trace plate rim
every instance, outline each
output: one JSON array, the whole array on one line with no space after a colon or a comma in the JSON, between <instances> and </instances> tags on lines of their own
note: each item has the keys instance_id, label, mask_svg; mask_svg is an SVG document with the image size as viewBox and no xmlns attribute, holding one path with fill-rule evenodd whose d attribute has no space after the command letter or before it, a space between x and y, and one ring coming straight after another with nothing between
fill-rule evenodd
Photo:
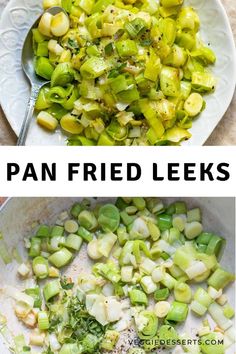
<instances>
[{"instance_id":1,"label":"plate rim","mask_svg":"<svg viewBox=\"0 0 236 354\"><path fill-rule=\"evenodd\" d=\"M236 46L232 29L228 14L224 6L220 0L215 0L220 9L221 13L224 18L224 21L226 25L227 35L229 42L233 55L231 61L234 65L232 65L233 71L231 77L232 81L231 88L231 92L227 96L227 103L220 118L213 124L213 128L210 133L210 134L202 138L202 142L199 144L191 144L191 137L188 141L184 141L179 145L184 146L203 146L208 139L224 117L232 102L234 95L236 91ZM0 105L5 117L2 119L6 118L11 128L17 137L19 136L19 131L17 131L16 127L12 119L7 114L3 104L2 103L2 99L0 94ZM0 26L4 15L5 17L11 7L14 0L9 0L2 13L0 17ZM45 146L61 146L58 144L42 144ZM191 128L190 131L191 133ZM236 141L235 144L236 146Z\"/></svg>"}]
</instances>

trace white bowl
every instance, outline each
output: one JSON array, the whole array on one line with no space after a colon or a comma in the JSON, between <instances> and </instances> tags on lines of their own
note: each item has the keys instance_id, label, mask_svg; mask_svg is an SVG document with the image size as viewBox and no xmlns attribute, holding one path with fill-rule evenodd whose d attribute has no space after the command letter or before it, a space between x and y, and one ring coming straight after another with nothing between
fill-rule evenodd
<instances>
[{"instance_id":1,"label":"white bowl","mask_svg":"<svg viewBox=\"0 0 236 354\"><path fill-rule=\"evenodd\" d=\"M205 111L201 115L194 123L191 130L192 135L191 139L183 143L183 145L203 145L223 116L227 109L231 101L234 92L236 79L236 59L234 41L228 18L220 0L185 0L185 5L190 5L197 9L201 20L201 36L211 47L215 51L217 58L217 62L213 69L214 74L218 79L218 85L215 93L206 97L207 106ZM0 22L0 99L2 106L7 118L16 134L19 134L22 122L25 114L29 93L29 85L21 69L21 50L26 33L42 11L40 4L42 0L10 0L2 14ZM59 129L55 134L48 133L37 126L34 119L30 129L26 145L65 145L66 138Z\"/></svg>"}]
</instances>

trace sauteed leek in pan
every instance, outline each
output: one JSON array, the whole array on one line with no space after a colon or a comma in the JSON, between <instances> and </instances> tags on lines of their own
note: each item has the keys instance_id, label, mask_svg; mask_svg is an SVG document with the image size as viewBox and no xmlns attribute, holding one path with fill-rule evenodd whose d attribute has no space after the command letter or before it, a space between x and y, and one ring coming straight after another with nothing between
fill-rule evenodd
<instances>
[{"instance_id":1,"label":"sauteed leek in pan","mask_svg":"<svg viewBox=\"0 0 236 354\"><path fill-rule=\"evenodd\" d=\"M35 227L31 234L25 241L28 257L19 261L18 276L27 287L20 290L10 287L5 290L12 299L15 315L22 324L30 330L29 341L22 334L15 337L12 350L16 353L34 353L36 345L43 354L57 353L61 354L98 353L114 353L143 354L165 348L173 353L183 352L209 354L224 354L233 345L235 338L235 330L233 326L234 311L225 294L225 287L232 286L235 276L219 263L224 249L225 239L211 230L203 230L204 217L199 208L189 209L185 202L177 201L167 206L158 198L137 198L118 198L115 203L91 205L85 200L72 206L70 210L62 213L55 224L42 224ZM88 260L84 271L74 270L70 276L65 272L72 264L82 262L85 254ZM191 327L191 337L186 333L183 325L189 317L194 315L196 328ZM1 239L1 256L8 263L8 252ZM5 317L1 316L2 329Z\"/></svg>"}]
</instances>

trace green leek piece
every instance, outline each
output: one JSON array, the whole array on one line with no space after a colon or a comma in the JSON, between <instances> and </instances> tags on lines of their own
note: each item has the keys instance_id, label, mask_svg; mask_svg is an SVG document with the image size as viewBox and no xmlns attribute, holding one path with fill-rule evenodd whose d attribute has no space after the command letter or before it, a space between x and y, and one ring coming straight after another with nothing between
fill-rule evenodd
<instances>
[{"instance_id":1,"label":"green leek piece","mask_svg":"<svg viewBox=\"0 0 236 354\"><path fill-rule=\"evenodd\" d=\"M79 349L78 350L78 346L77 343L66 343L64 344L63 344L59 352L59 354L77 354Z\"/></svg>"},{"instance_id":2,"label":"green leek piece","mask_svg":"<svg viewBox=\"0 0 236 354\"><path fill-rule=\"evenodd\" d=\"M89 333L83 338L82 343L82 347L84 348L84 352L93 354L98 347L99 342L99 338L98 337L94 335Z\"/></svg>"},{"instance_id":3,"label":"green leek piece","mask_svg":"<svg viewBox=\"0 0 236 354\"><path fill-rule=\"evenodd\" d=\"M78 217L78 216L82 210L83 208L81 204L82 203L75 203L72 207L70 211L70 213L73 217L77 219Z\"/></svg>"},{"instance_id":4,"label":"green leek piece","mask_svg":"<svg viewBox=\"0 0 236 354\"><path fill-rule=\"evenodd\" d=\"M184 231L186 238L191 240L197 237L202 231L202 224L197 221L192 221L194 222L186 223L185 225L185 229Z\"/></svg>"},{"instance_id":5,"label":"green leek piece","mask_svg":"<svg viewBox=\"0 0 236 354\"><path fill-rule=\"evenodd\" d=\"M120 245L120 246L124 246L125 244L129 239L129 234L127 232L126 227L121 225L122 226L119 226L117 230L118 241Z\"/></svg>"},{"instance_id":6,"label":"green leek piece","mask_svg":"<svg viewBox=\"0 0 236 354\"><path fill-rule=\"evenodd\" d=\"M161 15L163 18L175 16L178 14L178 10L179 8L178 6L168 7L160 6L159 10Z\"/></svg>"},{"instance_id":7,"label":"green leek piece","mask_svg":"<svg viewBox=\"0 0 236 354\"><path fill-rule=\"evenodd\" d=\"M203 354L213 354L211 353L218 354L224 354L225 352L224 343L217 332L213 332L211 333L201 337L201 342L200 347Z\"/></svg>"},{"instance_id":8,"label":"green leek piece","mask_svg":"<svg viewBox=\"0 0 236 354\"><path fill-rule=\"evenodd\" d=\"M112 140L112 136L111 138L106 132L104 132L100 135L97 145L100 146L111 146L115 145L115 142L113 138Z\"/></svg>"},{"instance_id":9,"label":"green leek piece","mask_svg":"<svg viewBox=\"0 0 236 354\"><path fill-rule=\"evenodd\" d=\"M214 90L215 89L216 81L214 77L209 73L203 72L193 72L192 77L192 86L196 91L201 92L209 92Z\"/></svg>"},{"instance_id":10,"label":"green leek piece","mask_svg":"<svg viewBox=\"0 0 236 354\"><path fill-rule=\"evenodd\" d=\"M145 317L148 321L144 328L140 331L138 333L139 338L143 340L146 340L151 339L156 335L158 327L158 319L154 312L148 311L145 310L140 313L140 317L141 316Z\"/></svg>"},{"instance_id":11,"label":"green leek piece","mask_svg":"<svg viewBox=\"0 0 236 354\"><path fill-rule=\"evenodd\" d=\"M95 144L96 143L92 140L86 138L86 137L75 135L72 136L74 137L68 138L68 146L94 146Z\"/></svg>"},{"instance_id":12,"label":"green leek piece","mask_svg":"<svg viewBox=\"0 0 236 354\"><path fill-rule=\"evenodd\" d=\"M77 233L84 241L89 242L93 240L93 236L88 230L81 226L80 226L77 232Z\"/></svg>"},{"instance_id":13,"label":"green leek piece","mask_svg":"<svg viewBox=\"0 0 236 354\"><path fill-rule=\"evenodd\" d=\"M147 306L148 302L148 300L147 295L142 291L137 289L133 289L129 291L129 295L130 299L132 305L143 305Z\"/></svg>"},{"instance_id":14,"label":"green leek piece","mask_svg":"<svg viewBox=\"0 0 236 354\"><path fill-rule=\"evenodd\" d=\"M201 244L197 244L197 249L199 253L206 253L207 245Z\"/></svg>"},{"instance_id":15,"label":"green leek piece","mask_svg":"<svg viewBox=\"0 0 236 354\"><path fill-rule=\"evenodd\" d=\"M229 305L226 305L223 310L224 316L228 319L230 319L234 317L235 313L234 309Z\"/></svg>"},{"instance_id":16,"label":"green leek piece","mask_svg":"<svg viewBox=\"0 0 236 354\"><path fill-rule=\"evenodd\" d=\"M107 67L106 63L105 62L102 58L94 57L92 57L83 63L83 64L80 69L81 75L85 78L90 79L94 79L102 75L106 71Z\"/></svg>"},{"instance_id":17,"label":"green leek piece","mask_svg":"<svg viewBox=\"0 0 236 354\"><path fill-rule=\"evenodd\" d=\"M113 4L116 1L114 0L98 0L93 7L92 12L93 13L101 12L105 10L108 6Z\"/></svg>"},{"instance_id":18,"label":"green leek piece","mask_svg":"<svg viewBox=\"0 0 236 354\"><path fill-rule=\"evenodd\" d=\"M170 274L177 280L179 280L179 278L183 277L185 273L184 272L184 271L180 269L177 265L173 264L169 269Z\"/></svg>"},{"instance_id":19,"label":"green leek piece","mask_svg":"<svg viewBox=\"0 0 236 354\"><path fill-rule=\"evenodd\" d=\"M235 278L234 275L228 272L222 268L217 268L213 274L210 277L207 282L209 286L211 286L217 290L222 289L224 289L230 282L234 281Z\"/></svg>"},{"instance_id":20,"label":"green leek piece","mask_svg":"<svg viewBox=\"0 0 236 354\"><path fill-rule=\"evenodd\" d=\"M163 140L166 140L174 143L178 143L182 141L183 140L189 139L191 136L191 134L186 130L179 127L174 127L172 128L167 130L163 136Z\"/></svg>"},{"instance_id":21,"label":"green leek piece","mask_svg":"<svg viewBox=\"0 0 236 354\"><path fill-rule=\"evenodd\" d=\"M90 231L96 228L98 224L97 220L93 212L86 210L82 210L78 217L78 220L81 226Z\"/></svg>"},{"instance_id":22,"label":"green leek piece","mask_svg":"<svg viewBox=\"0 0 236 354\"><path fill-rule=\"evenodd\" d=\"M68 111L68 110L72 110L74 107L74 102L78 99L79 95L79 91L78 88L74 87L73 88L73 89L71 93L69 94L71 95L67 95L67 97L63 103L62 104L63 108ZM66 114L68 112L65 112L65 116Z\"/></svg>"},{"instance_id":23,"label":"green leek piece","mask_svg":"<svg viewBox=\"0 0 236 354\"><path fill-rule=\"evenodd\" d=\"M204 232L202 233L197 237L196 241L199 245L200 244L208 245L213 235L212 233L208 233Z\"/></svg>"},{"instance_id":24,"label":"green leek piece","mask_svg":"<svg viewBox=\"0 0 236 354\"><path fill-rule=\"evenodd\" d=\"M176 110L175 104L170 101L166 99L160 99L156 104L157 114L159 118L167 124L169 123L165 121L170 121L175 120L176 113L175 109Z\"/></svg>"},{"instance_id":25,"label":"green leek piece","mask_svg":"<svg viewBox=\"0 0 236 354\"><path fill-rule=\"evenodd\" d=\"M160 119L158 118L157 117L157 112L152 108L150 106L149 102L146 100L141 100L139 103L141 110L144 116L147 120L148 124L152 127L159 139L162 136L165 130L163 125Z\"/></svg>"},{"instance_id":26,"label":"green leek piece","mask_svg":"<svg viewBox=\"0 0 236 354\"><path fill-rule=\"evenodd\" d=\"M203 65L208 66L206 65L214 64L216 60L216 57L214 53L210 48L206 47L201 47L191 52L191 56L195 58L200 61Z\"/></svg>"},{"instance_id":27,"label":"green leek piece","mask_svg":"<svg viewBox=\"0 0 236 354\"><path fill-rule=\"evenodd\" d=\"M177 282L176 279L169 274L168 273L164 273L164 276L162 280L161 279L161 283L166 287L170 289L168 290L172 290L175 287ZM164 258L165 260L170 258L170 257L168 254L166 258Z\"/></svg>"},{"instance_id":28,"label":"green leek piece","mask_svg":"<svg viewBox=\"0 0 236 354\"><path fill-rule=\"evenodd\" d=\"M161 69L161 61L160 59L152 48L150 50L150 55L146 63L146 67L144 73L144 78L152 81L156 82L159 76ZM140 81L139 84L140 86ZM146 85L146 82L145 83Z\"/></svg>"},{"instance_id":29,"label":"green leek piece","mask_svg":"<svg viewBox=\"0 0 236 354\"><path fill-rule=\"evenodd\" d=\"M191 304L191 309L196 315L201 316L205 315L207 311L207 307L198 302L199 301L193 300Z\"/></svg>"},{"instance_id":30,"label":"green leek piece","mask_svg":"<svg viewBox=\"0 0 236 354\"><path fill-rule=\"evenodd\" d=\"M131 102L139 100L140 96L136 86L132 86L132 87L124 91L119 92L116 96L117 96L117 99L123 103L133 103Z\"/></svg>"},{"instance_id":31,"label":"green leek piece","mask_svg":"<svg viewBox=\"0 0 236 354\"><path fill-rule=\"evenodd\" d=\"M83 239L79 236L75 234L69 234L67 238L66 239L66 244L65 242L66 247L70 248L71 249L77 251L79 251L82 245L83 241Z\"/></svg>"},{"instance_id":32,"label":"green leek piece","mask_svg":"<svg viewBox=\"0 0 236 354\"><path fill-rule=\"evenodd\" d=\"M136 55L138 51L137 46L135 41L128 39L126 40L124 40L116 42L116 48L119 56L122 57L127 57Z\"/></svg>"},{"instance_id":33,"label":"green leek piece","mask_svg":"<svg viewBox=\"0 0 236 354\"><path fill-rule=\"evenodd\" d=\"M72 93L73 89L73 85L71 85L67 87L67 89L64 88L59 86L56 86L50 89L48 93L48 99L50 102L57 103L63 105L65 102L66 104L67 97Z\"/></svg>"},{"instance_id":34,"label":"green leek piece","mask_svg":"<svg viewBox=\"0 0 236 354\"><path fill-rule=\"evenodd\" d=\"M34 258L35 257L39 256L41 253L41 238L37 237L32 237L30 240L31 245L29 251L29 256Z\"/></svg>"},{"instance_id":35,"label":"green leek piece","mask_svg":"<svg viewBox=\"0 0 236 354\"><path fill-rule=\"evenodd\" d=\"M205 265L209 270L214 269L216 269L217 265L217 259L215 255L209 255L202 253L196 253L196 259L203 262Z\"/></svg>"},{"instance_id":36,"label":"green leek piece","mask_svg":"<svg viewBox=\"0 0 236 354\"><path fill-rule=\"evenodd\" d=\"M182 7L179 13L177 21L178 26L183 30L191 31L194 33L195 33L199 30L200 24L200 20L198 15L194 9L192 8L194 7L189 7L185 6L187 7Z\"/></svg>"},{"instance_id":37,"label":"green leek piece","mask_svg":"<svg viewBox=\"0 0 236 354\"><path fill-rule=\"evenodd\" d=\"M147 138L151 145L154 145L158 143L159 139L159 138L154 129L152 127L150 128L149 129L146 134Z\"/></svg>"},{"instance_id":38,"label":"green leek piece","mask_svg":"<svg viewBox=\"0 0 236 354\"><path fill-rule=\"evenodd\" d=\"M161 0L161 3L163 7L167 7L167 8L175 6L178 6L183 4L183 0Z\"/></svg>"},{"instance_id":39,"label":"green leek piece","mask_svg":"<svg viewBox=\"0 0 236 354\"><path fill-rule=\"evenodd\" d=\"M206 249L205 253L209 255L214 255L218 256L220 252L223 245L223 239L220 237L216 235L212 235L212 236L206 248Z\"/></svg>"},{"instance_id":40,"label":"green leek piece","mask_svg":"<svg viewBox=\"0 0 236 354\"><path fill-rule=\"evenodd\" d=\"M128 215L126 211L122 211L121 213L120 211L120 216L123 223L127 226L133 223L133 222L136 218L136 216L130 215Z\"/></svg>"},{"instance_id":41,"label":"green leek piece","mask_svg":"<svg viewBox=\"0 0 236 354\"><path fill-rule=\"evenodd\" d=\"M51 80L52 76L54 72L54 67L50 62L48 58L42 57L38 57L35 63L35 70L37 75L42 77L43 78L47 80Z\"/></svg>"},{"instance_id":42,"label":"green leek piece","mask_svg":"<svg viewBox=\"0 0 236 354\"><path fill-rule=\"evenodd\" d=\"M36 102L35 108L38 110L43 110L49 108L52 104L48 98L48 94L50 90L48 86L44 86L40 91Z\"/></svg>"},{"instance_id":43,"label":"green leek piece","mask_svg":"<svg viewBox=\"0 0 236 354\"><path fill-rule=\"evenodd\" d=\"M163 35L163 39L165 43L171 46L174 44L176 36L176 21L170 18L166 18L162 19L162 17L159 21L159 27Z\"/></svg>"},{"instance_id":44,"label":"green leek piece","mask_svg":"<svg viewBox=\"0 0 236 354\"><path fill-rule=\"evenodd\" d=\"M54 225L56 226L53 226L50 233L50 237L59 236L63 236L64 232L64 227L58 225Z\"/></svg>"},{"instance_id":45,"label":"green leek piece","mask_svg":"<svg viewBox=\"0 0 236 354\"><path fill-rule=\"evenodd\" d=\"M106 45L104 49L105 53L105 55L109 56L112 55L112 54L114 50L114 48L112 43L110 43Z\"/></svg>"},{"instance_id":46,"label":"green leek piece","mask_svg":"<svg viewBox=\"0 0 236 354\"><path fill-rule=\"evenodd\" d=\"M188 284L180 282L179 282L175 285L174 292L174 296L176 300L177 301L185 303L187 303L187 304L191 302L192 294L192 292L190 287Z\"/></svg>"},{"instance_id":47,"label":"green leek piece","mask_svg":"<svg viewBox=\"0 0 236 354\"><path fill-rule=\"evenodd\" d=\"M119 225L120 221L120 217L119 210L112 204L105 204L107 205L103 205L99 210L98 223L105 232L110 232L108 231L114 232L116 231Z\"/></svg>"},{"instance_id":48,"label":"green leek piece","mask_svg":"<svg viewBox=\"0 0 236 354\"><path fill-rule=\"evenodd\" d=\"M120 75L115 78L109 80L109 83L113 92L116 94L122 91L124 91L128 89L128 85L126 79L124 75Z\"/></svg>"},{"instance_id":49,"label":"green leek piece","mask_svg":"<svg viewBox=\"0 0 236 354\"><path fill-rule=\"evenodd\" d=\"M66 115L69 112L59 104L54 103L47 109L47 113L48 113L58 120L60 121L62 117Z\"/></svg>"},{"instance_id":50,"label":"green leek piece","mask_svg":"<svg viewBox=\"0 0 236 354\"><path fill-rule=\"evenodd\" d=\"M185 214L187 213L187 209L186 204L185 202L178 201L180 202L176 202L174 203L175 209L174 214Z\"/></svg>"},{"instance_id":51,"label":"green leek piece","mask_svg":"<svg viewBox=\"0 0 236 354\"><path fill-rule=\"evenodd\" d=\"M113 351L119 339L120 335L120 333L114 330L107 330L105 333L105 335L101 343L101 348L107 351Z\"/></svg>"},{"instance_id":52,"label":"green leek piece","mask_svg":"<svg viewBox=\"0 0 236 354\"><path fill-rule=\"evenodd\" d=\"M208 293L207 291L206 291L202 288L198 288L195 293L194 296L194 300L196 301L207 308L209 307L212 301L212 299Z\"/></svg>"},{"instance_id":53,"label":"green leek piece","mask_svg":"<svg viewBox=\"0 0 236 354\"><path fill-rule=\"evenodd\" d=\"M34 299L34 308L41 308L42 304L42 300L39 286L34 287L36 288L29 288L25 290L25 293L28 295L33 297Z\"/></svg>"},{"instance_id":54,"label":"green leek piece","mask_svg":"<svg viewBox=\"0 0 236 354\"><path fill-rule=\"evenodd\" d=\"M79 6L82 10L84 10L85 13L89 15L90 13L91 15L94 5L95 1L93 0L76 0L75 2L75 6Z\"/></svg>"},{"instance_id":55,"label":"green leek piece","mask_svg":"<svg viewBox=\"0 0 236 354\"><path fill-rule=\"evenodd\" d=\"M116 120L112 120L108 127L106 129L107 133L116 141L122 141L127 138L128 132L128 131L127 127L121 126Z\"/></svg>"},{"instance_id":56,"label":"green leek piece","mask_svg":"<svg viewBox=\"0 0 236 354\"><path fill-rule=\"evenodd\" d=\"M48 57L48 52L49 54L48 47L48 41L43 41L45 42L38 43L37 50L36 54L37 54L38 57Z\"/></svg>"},{"instance_id":57,"label":"green leek piece","mask_svg":"<svg viewBox=\"0 0 236 354\"><path fill-rule=\"evenodd\" d=\"M173 45L171 53L163 60L163 63L166 65L170 65L176 67L176 68L181 67L186 63L187 58L187 54L185 50L179 46L177 45Z\"/></svg>"},{"instance_id":58,"label":"green leek piece","mask_svg":"<svg viewBox=\"0 0 236 354\"><path fill-rule=\"evenodd\" d=\"M138 197L134 197L136 198L132 198L132 201L134 205L135 205L137 209L141 211L142 210L144 210L146 206L146 202L144 198Z\"/></svg>"},{"instance_id":59,"label":"green leek piece","mask_svg":"<svg viewBox=\"0 0 236 354\"><path fill-rule=\"evenodd\" d=\"M187 213L187 222L189 223L195 221L201 222L201 210L198 208L194 208L196 209L189 210Z\"/></svg>"},{"instance_id":60,"label":"green leek piece","mask_svg":"<svg viewBox=\"0 0 236 354\"><path fill-rule=\"evenodd\" d=\"M33 39L36 43L40 43L45 41L48 38L42 34L37 28L33 28L35 29L32 29Z\"/></svg>"},{"instance_id":61,"label":"green leek piece","mask_svg":"<svg viewBox=\"0 0 236 354\"><path fill-rule=\"evenodd\" d=\"M65 248L63 248L58 251L52 254L48 259L50 262L51 263L58 268L60 268L66 265L71 261L72 257L72 253L68 250Z\"/></svg>"},{"instance_id":62,"label":"green leek piece","mask_svg":"<svg viewBox=\"0 0 236 354\"><path fill-rule=\"evenodd\" d=\"M41 330L48 330L50 326L49 322L49 318L47 312L45 311L39 311L37 315L38 324L38 328Z\"/></svg>"},{"instance_id":63,"label":"green leek piece","mask_svg":"<svg viewBox=\"0 0 236 354\"><path fill-rule=\"evenodd\" d=\"M44 257L39 256L35 258L34 258L32 266L35 276L39 279L43 279L47 278L47 277L49 273L49 269L48 262Z\"/></svg>"},{"instance_id":64,"label":"green leek piece","mask_svg":"<svg viewBox=\"0 0 236 354\"><path fill-rule=\"evenodd\" d=\"M166 318L169 321L178 322L182 322L186 320L188 313L188 305L184 303L179 303L181 302L174 301L171 305L171 307Z\"/></svg>"},{"instance_id":65,"label":"green leek piece","mask_svg":"<svg viewBox=\"0 0 236 354\"><path fill-rule=\"evenodd\" d=\"M181 47L182 47L187 50L191 50L195 47L196 43L196 36L188 32L182 31L181 32L177 32L176 43Z\"/></svg>"},{"instance_id":66,"label":"green leek piece","mask_svg":"<svg viewBox=\"0 0 236 354\"><path fill-rule=\"evenodd\" d=\"M154 295L154 299L157 301L163 301L167 299L169 297L170 293L169 289L167 288L162 288L164 289L159 289L155 291Z\"/></svg>"},{"instance_id":67,"label":"green leek piece","mask_svg":"<svg viewBox=\"0 0 236 354\"><path fill-rule=\"evenodd\" d=\"M168 96L175 97L179 96L180 92L180 85L179 70L175 68L173 68L169 66L164 66L161 71L160 74L160 83L161 89L164 95Z\"/></svg>"},{"instance_id":68,"label":"green leek piece","mask_svg":"<svg viewBox=\"0 0 236 354\"><path fill-rule=\"evenodd\" d=\"M62 8L64 8L65 11L69 13L71 12L72 4L72 0L61 0L61 4Z\"/></svg>"},{"instance_id":69,"label":"green leek piece","mask_svg":"<svg viewBox=\"0 0 236 354\"><path fill-rule=\"evenodd\" d=\"M158 338L161 343L162 346L169 348L174 348L176 345L177 341L179 337L177 332L174 327L167 325L163 325L159 328L158 333Z\"/></svg>"},{"instance_id":70,"label":"green leek piece","mask_svg":"<svg viewBox=\"0 0 236 354\"><path fill-rule=\"evenodd\" d=\"M166 214L160 214L160 216L159 214L157 218L158 224L158 226L161 231L164 231L170 229L172 226L172 217L170 215Z\"/></svg>"},{"instance_id":71,"label":"green leek piece","mask_svg":"<svg viewBox=\"0 0 236 354\"><path fill-rule=\"evenodd\" d=\"M43 291L44 297L46 301L48 301L52 298L60 293L60 288L61 290L60 283L58 280L54 280L54 281L49 282L44 286Z\"/></svg>"},{"instance_id":72,"label":"green leek piece","mask_svg":"<svg viewBox=\"0 0 236 354\"><path fill-rule=\"evenodd\" d=\"M148 227L151 237L153 241L157 241L160 237L161 233L160 235L160 230L158 226L152 222L150 220L148 223Z\"/></svg>"},{"instance_id":73,"label":"green leek piece","mask_svg":"<svg viewBox=\"0 0 236 354\"><path fill-rule=\"evenodd\" d=\"M186 100L189 96L191 92L192 86L191 88L191 84L190 82L184 81L183 80L180 82L181 96L184 97L182 98Z\"/></svg>"},{"instance_id":74,"label":"green leek piece","mask_svg":"<svg viewBox=\"0 0 236 354\"><path fill-rule=\"evenodd\" d=\"M56 66L56 67L51 78L51 87L58 86L65 86L70 83L74 80L74 71L72 68L70 63L61 63Z\"/></svg>"},{"instance_id":75,"label":"green leek piece","mask_svg":"<svg viewBox=\"0 0 236 354\"><path fill-rule=\"evenodd\" d=\"M133 39L142 34L146 29L146 24L144 20L140 18L137 18L132 21L125 24L125 28L131 38Z\"/></svg>"},{"instance_id":76,"label":"green leek piece","mask_svg":"<svg viewBox=\"0 0 236 354\"><path fill-rule=\"evenodd\" d=\"M46 225L40 225L36 233L36 236L39 237L49 237L50 231L50 227Z\"/></svg>"},{"instance_id":77,"label":"green leek piece","mask_svg":"<svg viewBox=\"0 0 236 354\"><path fill-rule=\"evenodd\" d=\"M94 265L93 269L94 273L100 275L106 279L110 280L112 283L117 284L120 280L121 279L120 272L117 266L112 261L108 261L105 265L105 263L98 263Z\"/></svg>"},{"instance_id":78,"label":"green leek piece","mask_svg":"<svg viewBox=\"0 0 236 354\"><path fill-rule=\"evenodd\" d=\"M195 258L194 254L191 253L185 246L178 248L175 253L173 258L174 262L174 264L178 266L181 270L184 270L190 266L192 262Z\"/></svg>"}]
</instances>

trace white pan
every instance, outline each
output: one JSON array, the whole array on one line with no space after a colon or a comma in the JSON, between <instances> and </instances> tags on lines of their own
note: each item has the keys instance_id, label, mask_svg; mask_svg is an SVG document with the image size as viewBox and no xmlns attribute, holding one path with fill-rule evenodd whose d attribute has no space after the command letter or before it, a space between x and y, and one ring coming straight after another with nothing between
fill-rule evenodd
<instances>
[{"instance_id":1,"label":"white pan","mask_svg":"<svg viewBox=\"0 0 236 354\"><path fill-rule=\"evenodd\" d=\"M38 221L44 223L52 223L56 221L57 215L64 210L68 210L73 203L81 198L13 198L7 200L0 210L0 232L3 234L5 242L10 252L16 247L20 250L21 254L24 255L24 244L23 239L30 236L31 229L33 221ZM221 263L228 271L235 272L235 202L234 198L180 198L187 202L189 208L198 206L202 209L204 230L211 231L226 238L227 242ZM23 333L27 336L27 331L19 322L14 314L12 301L1 289L8 285L24 289L26 285L17 279L17 271L18 263L14 261L6 266L0 258L0 313L6 316L8 321L8 326L14 335ZM90 266L85 250L76 257L73 265L68 268L66 272L71 274L74 279L82 269ZM201 320L198 319L190 314L184 328L190 333L195 328L199 328ZM226 291L230 303L234 307L235 289L232 284ZM0 354L10 354L4 339L0 334ZM93 199L93 203L105 201L109 199L99 198L97 200ZM232 354L236 351L231 347L226 354ZM174 200L173 198L163 198L166 202L170 202Z\"/></svg>"}]
</instances>

